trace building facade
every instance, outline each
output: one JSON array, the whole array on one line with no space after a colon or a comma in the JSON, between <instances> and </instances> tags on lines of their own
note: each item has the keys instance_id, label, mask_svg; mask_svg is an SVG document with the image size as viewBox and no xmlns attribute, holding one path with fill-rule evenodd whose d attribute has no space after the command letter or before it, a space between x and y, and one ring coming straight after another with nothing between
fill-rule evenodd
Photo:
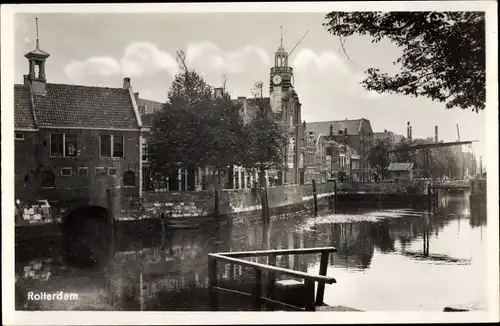
<instances>
[{"instance_id":1,"label":"building facade","mask_svg":"<svg viewBox=\"0 0 500 326\"><path fill-rule=\"evenodd\" d=\"M28 74L24 76L24 83L14 85L15 175L15 196L17 205L38 205L41 201L54 204L56 211L62 217L76 210L97 207L108 209L106 189L114 189L114 200L118 210L140 198L142 190L141 138L144 131L129 77L125 78L123 88L110 88L47 83L45 65L49 54L41 50L37 39L36 49L26 54L29 66ZM31 224L44 221L44 216L25 206L16 217L16 225Z\"/></svg>"},{"instance_id":2,"label":"building facade","mask_svg":"<svg viewBox=\"0 0 500 326\"><path fill-rule=\"evenodd\" d=\"M361 119L351 120L326 121L322 122L313 122L307 123L307 130L316 132L318 134L328 135L328 140L346 146L354 151L355 155L359 156L359 162L360 166L359 173L359 181L367 181L371 179L370 172L370 167L367 158L374 141L373 131L369 120L362 118ZM334 154L332 158L336 157Z\"/></svg>"}]
</instances>

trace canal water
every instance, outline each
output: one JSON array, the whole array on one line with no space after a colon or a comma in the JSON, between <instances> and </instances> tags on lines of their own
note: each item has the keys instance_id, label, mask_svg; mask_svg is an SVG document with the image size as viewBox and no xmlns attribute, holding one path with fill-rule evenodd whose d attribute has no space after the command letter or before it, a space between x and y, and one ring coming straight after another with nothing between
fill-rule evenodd
<instances>
[{"instance_id":1,"label":"canal water","mask_svg":"<svg viewBox=\"0 0 500 326\"><path fill-rule=\"evenodd\" d=\"M338 283L326 286L324 302L330 305L340 305L368 311L395 310L404 311L442 311L445 306L464 305L474 309L484 310L486 306L486 214L484 205L477 206L465 196L442 196L437 213L429 214L426 210L401 206L385 208L381 206L343 209L334 214L326 212L316 218L309 216L295 216L272 221L270 227L265 229L259 224L237 224L229 226L216 225L199 230L171 230L163 235L125 239L116 244L117 252L113 259L101 267L68 265L63 258L63 250L55 245L51 249L25 251L16 255L16 310L121 310L138 311L142 310L181 311L209 310L207 253L218 252L286 248L335 246L339 251L331 255L327 273L336 278ZM220 264L217 278L227 286L240 289L251 286L251 271L235 266ZM278 257L278 266L319 274L319 255L292 256ZM220 296L220 310L247 310L250 303L246 297L230 294ZM78 300L28 300L29 293L54 293L59 291L78 294Z\"/></svg>"}]
</instances>

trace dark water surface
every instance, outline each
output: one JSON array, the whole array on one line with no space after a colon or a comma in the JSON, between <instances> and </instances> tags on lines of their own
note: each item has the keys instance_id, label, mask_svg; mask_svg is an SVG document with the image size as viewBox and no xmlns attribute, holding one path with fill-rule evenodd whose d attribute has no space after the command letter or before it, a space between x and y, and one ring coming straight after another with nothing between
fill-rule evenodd
<instances>
[{"instance_id":1,"label":"dark water surface","mask_svg":"<svg viewBox=\"0 0 500 326\"><path fill-rule=\"evenodd\" d=\"M405 208L377 208L349 209L337 214L323 215L317 218L302 216L272 221L270 228L266 230L259 224L239 224L231 226L216 226L199 230L170 230L163 240L158 234L147 239L125 239L112 261L102 268L68 266L61 257L61 247L44 254L30 253L16 254L16 309L21 310L184 310L208 310L208 289L207 254L211 252L257 250L265 248L288 248L334 246L339 250L330 257L328 275L335 277L338 284L326 285L325 304L342 305L364 310L413 310L442 311L445 306L457 304L483 309L486 305L486 216L484 207L473 206L467 196L448 196L441 199L439 213L431 215L424 210ZM319 274L319 255L278 257L277 265ZM252 283L246 269L222 264L219 269L219 279L237 287ZM26 299L30 291L36 293L73 292L79 295L78 300L59 301L55 300L34 301ZM248 308L248 299L233 295L224 295L220 298L221 310L242 310Z\"/></svg>"}]
</instances>

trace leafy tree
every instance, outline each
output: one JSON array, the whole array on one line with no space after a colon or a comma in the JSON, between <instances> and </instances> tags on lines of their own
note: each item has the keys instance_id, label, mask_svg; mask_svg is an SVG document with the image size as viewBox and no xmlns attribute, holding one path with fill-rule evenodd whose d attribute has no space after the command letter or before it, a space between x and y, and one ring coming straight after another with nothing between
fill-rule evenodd
<instances>
[{"instance_id":1,"label":"leafy tree","mask_svg":"<svg viewBox=\"0 0 500 326\"><path fill-rule=\"evenodd\" d=\"M260 172L260 184L265 185L265 170L274 168L278 169L283 167L284 154L284 149L288 141L284 134L276 122L275 123L270 115L271 110L269 102L269 99L259 98L255 98L254 102L256 113L253 119L243 127L243 137L245 148L243 155L242 165L249 169L258 169Z\"/></svg>"},{"instance_id":2,"label":"leafy tree","mask_svg":"<svg viewBox=\"0 0 500 326\"><path fill-rule=\"evenodd\" d=\"M240 160L242 132L242 122L237 105L231 101L229 95L225 94L220 98L214 99L212 95L212 89L197 72L187 70L176 75L168 94L168 101L154 119L152 129L152 162L156 172L164 172L173 167L185 167L192 168L196 166L209 166L226 169L229 164L237 164Z\"/></svg>"},{"instance_id":3,"label":"leafy tree","mask_svg":"<svg viewBox=\"0 0 500 326\"><path fill-rule=\"evenodd\" d=\"M253 86L251 90L252 96L255 98L263 98L263 92L264 82L262 81L256 81Z\"/></svg>"},{"instance_id":4,"label":"leafy tree","mask_svg":"<svg viewBox=\"0 0 500 326\"><path fill-rule=\"evenodd\" d=\"M374 145L370 150L368 154L368 161L370 165L378 169L379 175L383 180L384 172L384 168L390 163L389 152L389 144L384 140L380 140L374 144Z\"/></svg>"},{"instance_id":5,"label":"leafy tree","mask_svg":"<svg viewBox=\"0 0 500 326\"><path fill-rule=\"evenodd\" d=\"M477 112L485 108L485 16L483 12L458 11L454 12L332 12L326 15L327 21L323 24L329 32L340 37L343 45L342 37L348 37L355 34L373 36L372 42L379 42L384 37L402 49L402 55L393 63L401 66L401 72L392 76L372 67L366 71L368 76L362 83L366 89L381 93L388 92L414 96L425 96L435 101L446 102L446 109L454 108L471 109Z\"/></svg>"}]
</instances>

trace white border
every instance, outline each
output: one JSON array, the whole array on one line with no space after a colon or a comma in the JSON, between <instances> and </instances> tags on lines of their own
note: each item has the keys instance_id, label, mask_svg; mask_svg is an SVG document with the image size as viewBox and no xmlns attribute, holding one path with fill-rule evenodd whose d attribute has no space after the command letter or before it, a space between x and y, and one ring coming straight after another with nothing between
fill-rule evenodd
<instances>
[{"instance_id":1,"label":"white border","mask_svg":"<svg viewBox=\"0 0 500 326\"><path fill-rule=\"evenodd\" d=\"M3 324L32 325L56 325L74 323L89 325L98 319L100 324L191 324L276 323L284 324L311 323L345 323L408 322L453 322L498 321L499 315L499 263L498 246L499 242L498 227L498 136L498 97L497 88L498 82L497 5L496 1L451 1L369 2L353 1L349 2L253 3L155 4L68 4L60 5L42 4L20 5L2 5L1 16L1 69L2 131L2 189L11 189L14 182L14 155L9 155L13 150L14 139L12 110L4 109L13 107L13 91L14 77L12 69L13 55L14 13L47 13L51 12L92 13L110 12L117 13L162 13L227 12L314 12L369 10L387 11L466 10L486 10L487 44L487 109L481 113L487 115L487 154L485 160L488 167L488 217L487 238L489 253L487 276L489 283L490 298L487 313L442 313L388 312L340 313L316 312L312 313L274 312L270 313L202 312L14 312L14 259L13 232L2 232L2 273L3 281L2 302ZM5 231L13 227L13 205L4 204L2 211L2 226ZM14 191L2 191L2 202L14 203Z\"/></svg>"}]
</instances>

